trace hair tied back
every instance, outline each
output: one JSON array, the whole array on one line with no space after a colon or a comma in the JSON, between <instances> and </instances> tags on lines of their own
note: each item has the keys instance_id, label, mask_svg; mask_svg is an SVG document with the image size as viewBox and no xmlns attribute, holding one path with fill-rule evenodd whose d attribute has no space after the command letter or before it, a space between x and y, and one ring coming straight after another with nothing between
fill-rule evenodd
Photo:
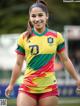
<instances>
[{"instance_id":1,"label":"hair tied back","mask_svg":"<svg viewBox=\"0 0 80 106\"><path fill-rule=\"evenodd\" d=\"M40 3L46 6L47 6L47 3L43 0L32 0L36 3Z\"/></svg>"}]
</instances>

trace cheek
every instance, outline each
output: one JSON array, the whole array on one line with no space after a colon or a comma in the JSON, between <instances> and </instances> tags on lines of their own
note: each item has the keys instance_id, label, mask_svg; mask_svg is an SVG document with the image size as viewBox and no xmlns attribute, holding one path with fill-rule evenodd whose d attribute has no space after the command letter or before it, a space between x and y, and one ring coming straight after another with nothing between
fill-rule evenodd
<instances>
[{"instance_id":1,"label":"cheek","mask_svg":"<svg viewBox=\"0 0 80 106\"><path fill-rule=\"evenodd\" d=\"M46 23L47 21L45 17L43 20L46 25Z\"/></svg>"},{"instance_id":2,"label":"cheek","mask_svg":"<svg viewBox=\"0 0 80 106\"><path fill-rule=\"evenodd\" d=\"M47 17L43 17L44 22L47 22Z\"/></svg>"},{"instance_id":3,"label":"cheek","mask_svg":"<svg viewBox=\"0 0 80 106\"><path fill-rule=\"evenodd\" d=\"M30 18L31 23L33 24L34 23L34 19Z\"/></svg>"}]
</instances>

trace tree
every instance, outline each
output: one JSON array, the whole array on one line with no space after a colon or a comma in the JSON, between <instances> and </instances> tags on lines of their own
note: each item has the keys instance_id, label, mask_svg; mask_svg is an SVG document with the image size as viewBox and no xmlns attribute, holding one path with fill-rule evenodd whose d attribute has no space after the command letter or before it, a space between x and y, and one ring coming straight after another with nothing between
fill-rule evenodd
<instances>
[{"instance_id":1,"label":"tree","mask_svg":"<svg viewBox=\"0 0 80 106\"><path fill-rule=\"evenodd\" d=\"M27 23L28 19L28 14L29 6L34 2L31 0L32 1L28 0L8 0L10 1L6 0L0 0L0 34L7 33L19 33L25 30L26 30ZM49 25L51 28L59 31L63 31L64 24L65 25L80 25L80 19L79 21L80 16L79 11L80 13L80 4L76 3L63 3L62 0L44 0L47 1L49 9L50 16L49 17Z\"/></svg>"}]
</instances>

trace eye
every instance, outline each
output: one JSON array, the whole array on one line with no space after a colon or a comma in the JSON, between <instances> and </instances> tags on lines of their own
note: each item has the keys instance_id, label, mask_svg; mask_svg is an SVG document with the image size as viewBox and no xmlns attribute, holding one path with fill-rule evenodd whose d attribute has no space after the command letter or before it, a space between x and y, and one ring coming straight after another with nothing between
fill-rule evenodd
<instances>
[{"instance_id":1,"label":"eye","mask_svg":"<svg viewBox=\"0 0 80 106\"><path fill-rule=\"evenodd\" d=\"M44 15L41 13L39 13L38 16L41 17Z\"/></svg>"},{"instance_id":2,"label":"eye","mask_svg":"<svg viewBox=\"0 0 80 106\"><path fill-rule=\"evenodd\" d=\"M37 16L34 14L32 14L31 17L35 18Z\"/></svg>"}]
</instances>

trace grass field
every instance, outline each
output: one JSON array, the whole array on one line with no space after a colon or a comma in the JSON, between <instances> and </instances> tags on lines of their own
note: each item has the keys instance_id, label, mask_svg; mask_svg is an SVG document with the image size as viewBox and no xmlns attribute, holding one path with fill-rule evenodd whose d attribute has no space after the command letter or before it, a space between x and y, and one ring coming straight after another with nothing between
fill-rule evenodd
<instances>
[{"instance_id":1,"label":"grass field","mask_svg":"<svg viewBox=\"0 0 80 106\"><path fill-rule=\"evenodd\" d=\"M78 98L73 98L69 97L71 98L60 98L59 101L59 106L80 106L80 97ZM16 106L16 99L9 99L7 105L8 106Z\"/></svg>"}]
</instances>

